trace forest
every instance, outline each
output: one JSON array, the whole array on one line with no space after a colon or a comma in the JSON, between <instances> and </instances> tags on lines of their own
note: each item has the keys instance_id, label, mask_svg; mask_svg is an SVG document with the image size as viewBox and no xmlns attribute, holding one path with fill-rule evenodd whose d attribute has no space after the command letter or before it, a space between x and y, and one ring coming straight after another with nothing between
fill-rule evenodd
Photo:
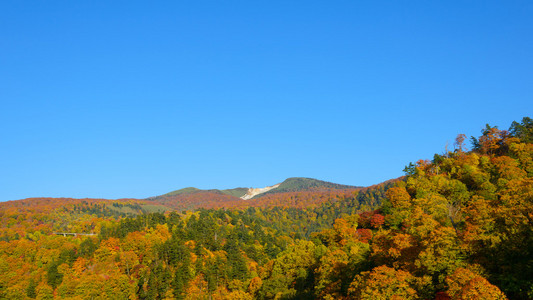
<instances>
[{"instance_id":1,"label":"forest","mask_svg":"<svg viewBox=\"0 0 533 300\"><path fill-rule=\"evenodd\" d=\"M468 139L463 133L457 136L453 149L436 155L431 159L409 163L404 170L405 176L366 188L296 191L269 194L255 201L231 202L223 194L219 202L211 200L195 207L173 204L168 197L159 202L136 199L105 200L99 199L36 198L0 203L0 299L533 299L533 120L526 116L519 122L513 122L507 131L487 124L480 136ZM186 201L202 201L200 193Z\"/></svg>"}]
</instances>

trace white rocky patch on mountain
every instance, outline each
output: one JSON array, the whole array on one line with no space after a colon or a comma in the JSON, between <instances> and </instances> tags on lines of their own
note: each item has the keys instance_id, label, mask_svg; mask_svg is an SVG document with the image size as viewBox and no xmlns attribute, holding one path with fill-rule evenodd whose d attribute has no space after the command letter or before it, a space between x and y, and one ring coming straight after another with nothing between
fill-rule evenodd
<instances>
[{"instance_id":1,"label":"white rocky patch on mountain","mask_svg":"<svg viewBox=\"0 0 533 300\"><path fill-rule=\"evenodd\" d=\"M280 184L277 184L275 185L262 188L249 188L248 192L243 196L241 197L240 198L244 200L248 200L260 194L267 192L280 186Z\"/></svg>"}]
</instances>

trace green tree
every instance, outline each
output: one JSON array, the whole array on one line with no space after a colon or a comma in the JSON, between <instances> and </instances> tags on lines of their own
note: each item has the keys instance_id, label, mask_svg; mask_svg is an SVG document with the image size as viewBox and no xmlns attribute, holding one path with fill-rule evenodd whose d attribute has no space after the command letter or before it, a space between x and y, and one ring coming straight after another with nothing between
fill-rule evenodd
<instances>
[{"instance_id":1,"label":"green tree","mask_svg":"<svg viewBox=\"0 0 533 300\"><path fill-rule=\"evenodd\" d=\"M522 142L527 143L533 143L533 119L532 119L528 117L524 117L520 123L513 121L509 130L512 135L520 139Z\"/></svg>"}]
</instances>

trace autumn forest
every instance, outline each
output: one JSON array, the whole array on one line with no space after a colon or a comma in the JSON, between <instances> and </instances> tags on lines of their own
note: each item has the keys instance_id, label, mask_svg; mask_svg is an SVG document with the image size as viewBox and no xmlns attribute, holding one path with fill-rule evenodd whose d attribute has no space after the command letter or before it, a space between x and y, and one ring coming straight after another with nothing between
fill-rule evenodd
<instances>
[{"instance_id":1,"label":"autumn forest","mask_svg":"<svg viewBox=\"0 0 533 300\"><path fill-rule=\"evenodd\" d=\"M244 201L234 195L242 191L188 190L146 199L96 199L34 198L0 203L0 299L533 299L533 120L527 117L511 124L507 131L487 124L479 137L457 136L453 149L435 155L432 159L406 163L405 176L367 187L316 184L308 180L304 189L288 184L285 190Z\"/></svg>"}]
</instances>

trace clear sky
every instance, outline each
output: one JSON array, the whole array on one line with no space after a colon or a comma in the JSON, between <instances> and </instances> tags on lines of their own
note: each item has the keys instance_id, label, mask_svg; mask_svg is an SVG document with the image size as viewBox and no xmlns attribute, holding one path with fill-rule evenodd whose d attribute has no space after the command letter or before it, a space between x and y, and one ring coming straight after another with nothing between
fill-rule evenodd
<instances>
[{"instance_id":1,"label":"clear sky","mask_svg":"<svg viewBox=\"0 0 533 300\"><path fill-rule=\"evenodd\" d=\"M58 197L143 198L190 186L202 188L264 187L294 176L310 177L344 184L370 185L403 175L402 169L410 162L444 152L458 133L478 136L486 122L507 130L511 122L533 114L533 1L308 1L0 1L0 201L43 196Z\"/></svg>"}]
</instances>

